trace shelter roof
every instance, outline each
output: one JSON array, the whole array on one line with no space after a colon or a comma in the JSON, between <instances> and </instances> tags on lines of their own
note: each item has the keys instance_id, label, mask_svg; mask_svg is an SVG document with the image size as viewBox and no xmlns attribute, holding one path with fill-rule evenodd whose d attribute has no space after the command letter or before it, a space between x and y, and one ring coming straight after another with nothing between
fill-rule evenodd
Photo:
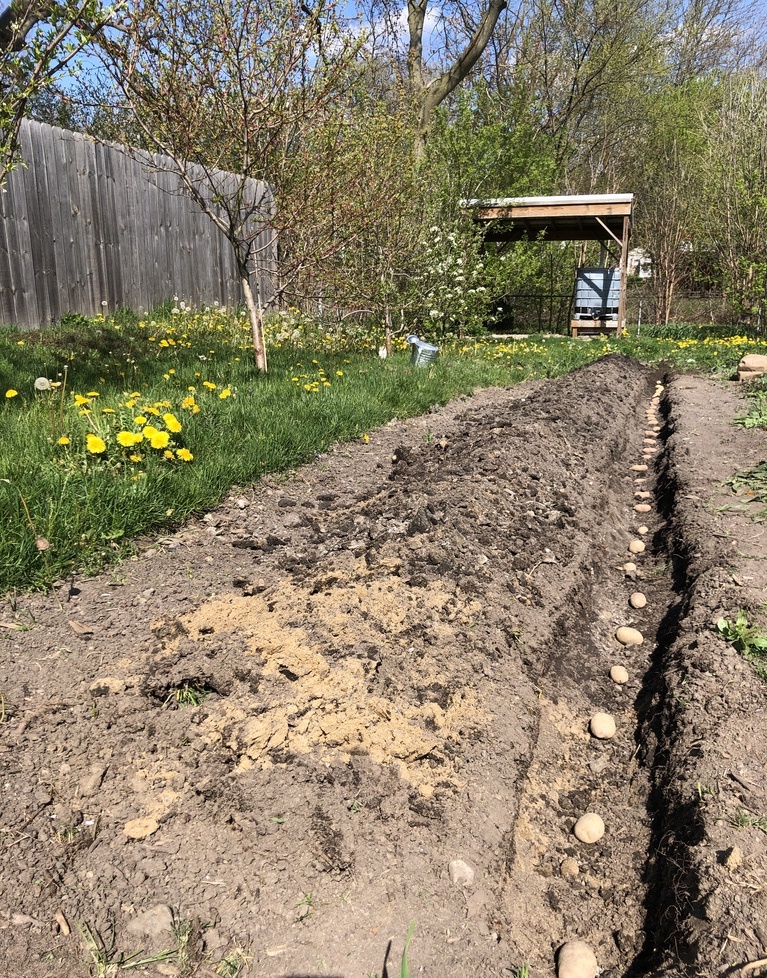
<instances>
[{"instance_id":1,"label":"shelter roof","mask_svg":"<svg viewBox=\"0 0 767 978\"><path fill-rule=\"evenodd\" d=\"M467 200L460 202L463 208L472 212L475 222L488 226L484 237L489 241L506 241L535 240L540 236L553 241L622 239L624 218L631 218L634 194L610 194L508 198L481 200Z\"/></svg>"}]
</instances>

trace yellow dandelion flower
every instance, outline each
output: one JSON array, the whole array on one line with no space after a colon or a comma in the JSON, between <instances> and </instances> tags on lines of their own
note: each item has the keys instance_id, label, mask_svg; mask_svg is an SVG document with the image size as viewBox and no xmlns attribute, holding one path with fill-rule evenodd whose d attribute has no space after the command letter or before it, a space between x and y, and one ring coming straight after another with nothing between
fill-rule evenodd
<instances>
[{"instance_id":1,"label":"yellow dandelion flower","mask_svg":"<svg viewBox=\"0 0 767 978\"><path fill-rule=\"evenodd\" d=\"M209 381L204 381L203 384L208 390L215 390L217 385Z\"/></svg>"},{"instance_id":2,"label":"yellow dandelion flower","mask_svg":"<svg viewBox=\"0 0 767 978\"><path fill-rule=\"evenodd\" d=\"M181 448L176 451L176 455L178 459L185 462L189 462L193 460L194 456L189 450L185 448Z\"/></svg>"},{"instance_id":3,"label":"yellow dandelion flower","mask_svg":"<svg viewBox=\"0 0 767 978\"><path fill-rule=\"evenodd\" d=\"M164 413L163 419L168 430L174 433L179 433L182 429L182 425L172 413Z\"/></svg>"},{"instance_id":4,"label":"yellow dandelion flower","mask_svg":"<svg viewBox=\"0 0 767 978\"><path fill-rule=\"evenodd\" d=\"M144 409L147 414L151 414L158 417L160 416L160 412L157 408L153 407L145 407Z\"/></svg>"},{"instance_id":5,"label":"yellow dandelion flower","mask_svg":"<svg viewBox=\"0 0 767 978\"><path fill-rule=\"evenodd\" d=\"M343 377L344 375L344 374L342 370L338 370L337 369L336 374L339 377Z\"/></svg>"},{"instance_id":6,"label":"yellow dandelion flower","mask_svg":"<svg viewBox=\"0 0 767 978\"><path fill-rule=\"evenodd\" d=\"M5 397L10 399L11 398L18 396L18 392L14 389L8 389L6 392Z\"/></svg>"},{"instance_id":7,"label":"yellow dandelion flower","mask_svg":"<svg viewBox=\"0 0 767 978\"><path fill-rule=\"evenodd\" d=\"M231 390L228 388L224 388L219 395L220 400L221 399L225 399L231 396L232 394Z\"/></svg>"},{"instance_id":8,"label":"yellow dandelion flower","mask_svg":"<svg viewBox=\"0 0 767 978\"><path fill-rule=\"evenodd\" d=\"M86 437L86 449L92 454L102 454L106 449L106 444L102 438L92 433L88 433Z\"/></svg>"},{"instance_id":9,"label":"yellow dandelion flower","mask_svg":"<svg viewBox=\"0 0 767 978\"><path fill-rule=\"evenodd\" d=\"M123 447L129 448L134 446L143 439L143 434L122 430L117 434L116 439L118 443Z\"/></svg>"},{"instance_id":10,"label":"yellow dandelion flower","mask_svg":"<svg viewBox=\"0 0 767 978\"><path fill-rule=\"evenodd\" d=\"M136 400L131 398L123 404L127 408L132 408L137 404Z\"/></svg>"},{"instance_id":11,"label":"yellow dandelion flower","mask_svg":"<svg viewBox=\"0 0 767 978\"><path fill-rule=\"evenodd\" d=\"M146 425L148 419L141 415L134 418L134 423L138 425Z\"/></svg>"},{"instance_id":12,"label":"yellow dandelion flower","mask_svg":"<svg viewBox=\"0 0 767 978\"><path fill-rule=\"evenodd\" d=\"M91 403L90 398L82 395L75 395L75 407L81 407Z\"/></svg>"},{"instance_id":13,"label":"yellow dandelion flower","mask_svg":"<svg viewBox=\"0 0 767 978\"><path fill-rule=\"evenodd\" d=\"M130 461L134 462L135 463L140 463L143 459L141 458L143 457L138 454L133 453L129 457Z\"/></svg>"},{"instance_id":14,"label":"yellow dandelion flower","mask_svg":"<svg viewBox=\"0 0 767 978\"><path fill-rule=\"evenodd\" d=\"M164 432L156 431L150 438L150 444L153 449L165 449L169 443L170 439L168 432Z\"/></svg>"},{"instance_id":15,"label":"yellow dandelion flower","mask_svg":"<svg viewBox=\"0 0 767 978\"><path fill-rule=\"evenodd\" d=\"M167 449L163 452L163 455L166 459L171 460L175 459L174 458L174 454L172 450ZM170 516L170 513L166 514Z\"/></svg>"},{"instance_id":16,"label":"yellow dandelion flower","mask_svg":"<svg viewBox=\"0 0 767 978\"><path fill-rule=\"evenodd\" d=\"M100 396L99 392L93 391L87 393L87 397L92 398L94 398Z\"/></svg>"},{"instance_id":17,"label":"yellow dandelion flower","mask_svg":"<svg viewBox=\"0 0 767 978\"><path fill-rule=\"evenodd\" d=\"M69 438L66 436L62 436L58 439L57 443L58 445L63 446L69 445L71 443Z\"/></svg>"},{"instance_id":18,"label":"yellow dandelion flower","mask_svg":"<svg viewBox=\"0 0 767 978\"><path fill-rule=\"evenodd\" d=\"M107 415L111 414L115 414L115 410L111 408L105 408L103 409L102 410L102 414L107 414Z\"/></svg>"}]
</instances>

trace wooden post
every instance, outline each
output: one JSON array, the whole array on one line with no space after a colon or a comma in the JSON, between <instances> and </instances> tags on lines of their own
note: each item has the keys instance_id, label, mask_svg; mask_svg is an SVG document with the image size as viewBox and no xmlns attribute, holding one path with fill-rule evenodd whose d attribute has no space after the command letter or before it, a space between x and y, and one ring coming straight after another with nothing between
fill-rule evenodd
<instances>
[{"instance_id":1,"label":"wooden post","mask_svg":"<svg viewBox=\"0 0 767 978\"><path fill-rule=\"evenodd\" d=\"M630 220L629 216L623 216L623 229L621 246L620 267L620 281L619 298L618 321L618 336L625 329L626 319L627 268L630 225Z\"/></svg>"}]
</instances>

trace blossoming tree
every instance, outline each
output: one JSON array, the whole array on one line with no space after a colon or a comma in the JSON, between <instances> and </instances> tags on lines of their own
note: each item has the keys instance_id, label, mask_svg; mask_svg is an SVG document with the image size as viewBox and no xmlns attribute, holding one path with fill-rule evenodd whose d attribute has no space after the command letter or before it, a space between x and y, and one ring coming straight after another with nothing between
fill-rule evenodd
<instances>
[{"instance_id":1,"label":"blossoming tree","mask_svg":"<svg viewBox=\"0 0 767 978\"><path fill-rule=\"evenodd\" d=\"M101 40L101 57L120 111L130 110L145 147L164 155L186 191L227 238L233 249L252 328L256 365L262 372L268 369L263 324L264 312L290 287L311 277L311 269L344 246L345 209L350 204L349 177L340 163L348 157L340 106L353 83L356 56L362 41L351 32L342 32L335 0L316 0L312 6L301 0L214 0L201 7L191 6L184 0L136 0L125 12L118 30Z\"/></svg>"}]
</instances>

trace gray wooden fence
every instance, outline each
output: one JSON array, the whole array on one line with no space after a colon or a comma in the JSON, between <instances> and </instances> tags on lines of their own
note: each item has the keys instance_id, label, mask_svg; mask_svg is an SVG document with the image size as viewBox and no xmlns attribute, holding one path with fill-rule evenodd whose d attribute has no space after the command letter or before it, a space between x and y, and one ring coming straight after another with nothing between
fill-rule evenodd
<instances>
[{"instance_id":1,"label":"gray wooden fence","mask_svg":"<svg viewBox=\"0 0 767 978\"><path fill-rule=\"evenodd\" d=\"M124 308L145 312L174 296L194 307L218 303L229 307L240 303L243 299L231 246L209 218L180 189L179 177L170 172L171 162L160 156L143 156L152 162L151 170L118 146L98 142L89 137L32 121L25 121L20 134L24 166L12 172L0 194L0 322L26 328L42 327L70 312L92 315ZM256 246L273 259L266 231L256 240ZM267 275L261 275L262 295L272 292ZM263 192L266 185L252 183L253 192Z\"/></svg>"}]
</instances>

